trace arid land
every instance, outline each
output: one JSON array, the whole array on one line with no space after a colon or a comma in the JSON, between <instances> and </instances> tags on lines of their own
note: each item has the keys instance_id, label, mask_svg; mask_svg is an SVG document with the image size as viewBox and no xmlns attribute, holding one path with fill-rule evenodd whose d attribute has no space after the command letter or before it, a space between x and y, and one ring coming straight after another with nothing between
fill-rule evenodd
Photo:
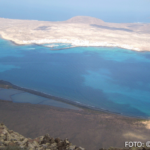
<instances>
[{"instance_id":1,"label":"arid land","mask_svg":"<svg viewBox=\"0 0 150 150\"><path fill-rule=\"evenodd\" d=\"M125 141L140 141L144 142L149 140L150 136L150 130L149 121L146 121L134 118L126 117L118 115L108 113L85 110L80 111L57 108L49 106L31 104L6 102L7 101L0 101L0 122L2 122L9 128L27 137L34 138L43 135L47 133L52 137L56 138L57 137L64 139L67 138L73 143L82 147L86 148L86 150L97 150L100 148L107 148L111 146L123 148Z\"/></svg>"},{"instance_id":2,"label":"arid land","mask_svg":"<svg viewBox=\"0 0 150 150\"><path fill-rule=\"evenodd\" d=\"M66 21L50 22L46 21L26 20L20 20L0 18L0 33L1 37L7 40L11 40L17 44L38 44L59 43L69 43L73 46L100 46L115 47L119 47L139 51L150 51L150 24L142 23L111 23L105 22L99 19L91 17L78 16L70 19Z\"/></svg>"}]
</instances>

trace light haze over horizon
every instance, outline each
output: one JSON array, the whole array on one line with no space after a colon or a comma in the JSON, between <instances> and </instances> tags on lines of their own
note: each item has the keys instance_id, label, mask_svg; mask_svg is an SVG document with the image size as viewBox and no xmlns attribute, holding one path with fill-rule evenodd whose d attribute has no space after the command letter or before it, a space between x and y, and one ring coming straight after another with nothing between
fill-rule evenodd
<instances>
[{"instance_id":1,"label":"light haze over horizon","mask_svg":"<svg viewBox=\"0 0 150 150\"><path fill-rule=\"evenodd\" d=\"M88 16L95 17L101 19L106 22L114 22L118 23L133 22L141 22L150 23L150 0L81 0L83 1L78 0L74 1L68 0L51 0L53 1L45 0L28 0L24 1L20 0L0 0L0 16L1 18L22 19L37 20L52 21L62 21L67 20L75 16Z\"/></svg>"}]
</instances>

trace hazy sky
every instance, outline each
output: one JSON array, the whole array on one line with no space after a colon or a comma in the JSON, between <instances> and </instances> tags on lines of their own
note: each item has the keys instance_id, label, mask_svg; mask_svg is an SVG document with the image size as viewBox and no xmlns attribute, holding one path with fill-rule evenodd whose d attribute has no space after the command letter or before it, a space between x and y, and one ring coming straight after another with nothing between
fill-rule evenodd
<instances>
[{"instance_id":1,"label":"hazy sky","mask_svg":"<svg viewBox=\"0 0 150 150\"><path fill-rule=\"evenodd\" d=\"M25 19L42 20L55 21L59 21L66 20L72 17L77 16L90 16L98 18L108 22L150 22L150 0L0 0L0 17L8 18Z\"/></svg>"}]
</instances>

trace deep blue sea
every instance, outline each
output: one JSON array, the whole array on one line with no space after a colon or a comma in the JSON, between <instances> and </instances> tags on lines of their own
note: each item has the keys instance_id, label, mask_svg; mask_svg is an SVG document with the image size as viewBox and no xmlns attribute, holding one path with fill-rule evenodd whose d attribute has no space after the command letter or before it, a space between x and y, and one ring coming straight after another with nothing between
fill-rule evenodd
<instances>
[{"instance_id":1,"label":"deep blue sea","mask_svg":"<svg viewBox=\"0 0 150 150\"><path fill-rule=\"evenodd\" d=\"M94 47L79 47L61 50L52 50L46 45L34 45L18 46L6 40L0 39L0 80L5 80L22 87L24 87L36 90L56 96L63 97L73 101L77 101L83 104L123 114L129 116L133 116L150 117L150 52L139 52L118 48ZM61 44L55 44L55 48L69 47L67 44Z\"/></svg>"}]
</instances>

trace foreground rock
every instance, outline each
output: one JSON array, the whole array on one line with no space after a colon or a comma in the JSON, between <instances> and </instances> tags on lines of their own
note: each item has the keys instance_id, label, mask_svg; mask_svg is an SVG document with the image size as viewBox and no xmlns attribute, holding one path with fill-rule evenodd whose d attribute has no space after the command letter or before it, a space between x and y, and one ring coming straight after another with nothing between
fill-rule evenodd
<instances>
[{"instance_id":1,"label":"foreground rock","mask_svg":"<svg viewBox=\"0 0 150 150\"><path fill-rule=\"evenodd\" d=\"M62 140L59 138L55 138L57 139L51 138L47 133L45 136L41 136L37 138L33 139L29 138L25 138L25 137L12 130L9 130L5 125L1 123L0 126L0 149L4 149L8 147L19 147L23 149L32 150L85 150L84 148L80 147L78 147L69 142L68 139Z\"/></svg>"}]
</instances>

